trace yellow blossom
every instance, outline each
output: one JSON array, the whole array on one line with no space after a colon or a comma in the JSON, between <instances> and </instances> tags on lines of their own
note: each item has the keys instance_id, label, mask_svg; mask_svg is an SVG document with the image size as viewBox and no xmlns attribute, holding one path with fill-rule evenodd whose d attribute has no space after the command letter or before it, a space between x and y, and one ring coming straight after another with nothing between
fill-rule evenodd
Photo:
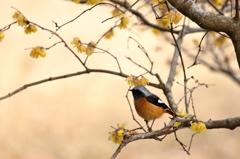
<instances>
[{"instance_id":1,"label":"yellow blossom","mask_svg":"<svg viewBox=\"0 0 240 159\"><path fill-rule=\"evenodd\" d=\"M73 0L73 2L78 3L81 1L79 0Z\"/></svg>"},{"instance_id":2,"label":"yellow blossom","mask_svg":"<svg viewBox=\"0 0 240 159\"><path fill-rule=\"evenodd\" d=\"M133 84L134 86L141 85L141 83L139 79L134 79Z\"/></svg>"},{"instance_id":3,"label":"yellow blossom","mask_svg":"<svg viewBox=\"0 0 240 159\"><path fill-rule=\"evenodd\" d=\"M171 11L164 17L168 19L173 19L173 18L175 15L174 11Z\"/></svg>"},{"instance_id":4,"label":"yellow blossom","mask_svg":"<svg viewBox=\"0 0 240 159\"><path fill-rule=\"evenodd\" d=\"M160 2L159 9L162 10L167 10L167 7L165 3L160 3L163 2L165 0L162 0L158 2L159 3Z\"/></svg>"},{"instance_id":5,"label":"yellow blossom","mask_svg":"<svg viewBox=\"0 0 240 159\"><path fill-rule=\"evenodd\" d=\"M223 0L212 0L213 3L217 6L222 4L223 2Z\"/></svg>"},{"instance_id":6,"label":"yellow blossom","mask_svg":"<svg viewBox=\"0 0 240 159\"><path fill-rule=\"evenodd\" d=\"M19 20L24 18L24 17L21 13L17 11L17 12L14 13L12 17L13 19L18 21Z\"/></svg>"},{"instance_id":7,"label":"yellow blossom","mask_svg":"<svg viewBox=\"0 0 240 159\"><path fill-rule=\"evenodd\" d=\"M225 41L226 43L227 38L223 36L221 36L215 40L214 43L216 46L220 46L224 44Z\"/></svg>"},{"instance_id":8,"label":"yellow blossom","mask_svg":"<svg viewBox=\"0 0 240 159\"><path fill-rule=\"evenodd\" d=\"M86 4L90 5L94 5L100 3L102 1L100 0L87 0Z\"/></svg>"},{"instance_id":9,"label":"yellow blossom","mask_svg":"<svg viewBox=\"0 0 240 159\"><path fill-rule=\"evenodd\" d=\"M181 125L181 122L175 122L173 126L175 127L179 127L177 126Z\"/></svg>"},{"instance_id":10,"label":"yellow blossom","mask_svg":"<svg viewBox=\"0 0 240 159\"><path fill-rule=\"evenodd\" d=\"M176 12L172 20L172 21L174 24L178 24L179 22L182 18L182 14L178 12Z\"/></svg>"},{"instance_id":11,"label":"yellow blossom","mask_svg":"<svg viewBox=\"0 0 240 159\"><path fill-rule=\"evenodd\" d=\"M107 39L111 39L114 35L113 29L111 29L111 30L107 32L107 33L104 37Z\"/></svg>"},{"instance_id":12,"label":"yellow blossom","mask_svg":"<svg viewBox=\"0 0 240 159\"><path fill-rule=\"evenodd\" d=\"M78 45L77 48L78 52L83 53L81 52L86 52L86 47L82 44Z\"/></svg>"},{"instance_id":13,"label":"yellow blossom","mask_svg":"<svg viewBox=\"0 0 240 159\"><path fill-rule=\"evenodd\" d=\"M31 52L30 55L30 56L34 58L38 58L39 56L44 57L46 56L46 53L43 47L36 46L38 47L34 47Z\"/></svg>"},{"instance_id":14,"label":"yellow blossom","mask_svg":"<svg viewBox=\"0 0 240 159\"><path fill-rule=\"evenodd\" d=\"M72 42L71 40L71 44L75 45L73 46L76 47L81 44L81 42L79 38L77 37L76 36L73 40Z\"/></svg>"},{"instance_id":15,"label":"yellow blossom","mask_svg":"<svg viewBox=\"0 0 240 159\"><path fill-rule=\"evenodd\" d=\"M128 24L129 24L130 19L127 17L123 17L121 20L120 24L117 26L121 29L126 29Z\"/></svg>"},{"instance_id":16,"label":"yellow blossom","mask_svg":"<svg viewBox=\"0 0 240 159\"><path fill-rule=\"evenodd\" d=\"M186 118L188 115L182 108L181 111L176 112L177 116L181 118Z\"/></svg>"},{"instance_id":17,"label":"yellow blossom","mask_svg":"<svg viewBox=\"0 0 240 159\"><path fill-rule=\"evenodd\" d=\"M196 122L194 122L190 121L190 126L191 124L190 129L191 130L198 132L205 132L207 129L204 123L200 121Z\"/></svg>"},{"instance_id":18,"label":"yellow blossom","mask_svg":"<svg viewBox=\"0 0 240 159\"><path fill-rule=\"evenodd\" d=\"M29 34L37 32L37 30L38 30L36 26L33 25L29 25L25 27L25 33L28 34Z\"/></svg>"},{"instance_id":19,"label":"yellow blossom","mask_svg":"<svg viewBox=\"0 0 240 159\"><path fill-rule=\"evenodd\" d=\"M149 82L147 78L143 77L140 79L140 84L146 86Z\"/></svg>"},{"instance_id":20,"label":"yellow blossom","mask_svg":"<svg viewBox=\"0 0 240 159\"><path fill-rule=\"evenodd\" d=\"M23 19L20 19L17 21L19 26L25 26L29 24L29 21L25 18L21 18Z\"/></svg>"},{"instance_id":21,"label":"yellow blossom","mask_svg":"<svg viewBox=\"0 0 240 159\"><path fill-rule=\"evenodd\" d=\"M88 55L92 55L92 53L93 53L95 48L97 44L95 42L91 41L88 45L86 49L86 54Z\"/></svg>"},{"instance_id":22,"label":"yellow blossom","mask_svg":"<svg viewBox=\"0 0 240 159\"><path fill-rule=\"evenodd\" d=\"M115 8L111 13L113 17L123 17L124 15L120 10ZM122 13L122 14L121 15L121 13Z\"/></svg>"},{"instance_id":23,"label":"yellow blossom","mask_svg":"<svg viewBox=\"0 0 240 159\"><path fill-rule=\"evenodd\" d=\"M127 124L126 122L120 125L118 123L118 129L114 130L116 131L110 132L110 137L109 135L108 140L112 140L113 142L117 144L121 144L122 140L123 141L126 129L125 128Z\"/></svg>"},{"instance_id":24,"label":"yellow blossom","mask_svg":"<svg viewBox=\"0 0 240 159\"><path fill-rule=\"evenodd\" d=\"M128 85L131 85L133 83L134 77L133 76L129 76L124 80L127 81Z\"/></svg>"},{"instance_id":25,"label":"yellow blossom","mask_svg":"<svg viewBox=\"0 0 240 159\"><path fill-rule=\"evenodd\" d=\"M0 43L5 36L3 32L1 30L0 33Z\"/></svg>"},{"instance_id":26,"label":"yellow blossom","mask_svg":"<svg viewBox=\"0 0 240 159\"><path fill-rule=\"evenodd\" d=\"M152 32L156 35L162 34L161 33L161 31L155 28L152 28Z\"/></svg>"},{"instance_id":27,"label":"yellow blossom","mask_svg":"<svg viewBox=\"0 0 240 159\"><path fill-rule=\"evenodd\" d=\"M117 144L121 144L121 143L123 140L123 136L118 136L118 133L114 132L110 132L110 137L109 135L108 140L112 140L113 142Z\"/></svg>"},{"instance_id":28,"label":"yellow blossom","mask_svg":"<svg viewBox=\"0 0 240 159\"><path fill-rule=\"evenodd\" d=\"M157 20L158 24L159 25L163 27L167 27L165 28L169 27L170 23L170 19L159 19Z\"/></svg>"}]
</instances>

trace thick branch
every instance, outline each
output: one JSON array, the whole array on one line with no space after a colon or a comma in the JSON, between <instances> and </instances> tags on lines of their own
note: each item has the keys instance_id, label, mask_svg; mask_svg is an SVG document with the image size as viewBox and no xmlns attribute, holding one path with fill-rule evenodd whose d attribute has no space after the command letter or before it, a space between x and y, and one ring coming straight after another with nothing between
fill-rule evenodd
<instances>
[{"instance_id":1,"label":"thick branch","mask_svg":"<svg viewBox=\"0 0 240 159\"><path fill-rule=\"evenodd\" d=\"M232 118L229 118L221 120L210 120L206 122L205 123L205 124L208 130L209 129L215 129L224 128L232 130L235 129L235 128L240 126L240 117L236 117Z\"/></svg>"},{"instance_id":2,"label":"thick branch","mask_svg":"<svg viewBox=\"0 0 240 159\"><path fill-rule=\"evenodd\" d=\"M201 9L196 6L194 1L190 0L168 0L169 3L179 11L190 19L194 22L198 24L201 28L208 30L219 32L224 32L229 35L233 43L235 50L239 67L240 67L240 29L239 31L240 22L239 20L235 20L235 18L230 17L221 15L217 15L209 12L207 12Z\"/></svg>"}]
</instances>

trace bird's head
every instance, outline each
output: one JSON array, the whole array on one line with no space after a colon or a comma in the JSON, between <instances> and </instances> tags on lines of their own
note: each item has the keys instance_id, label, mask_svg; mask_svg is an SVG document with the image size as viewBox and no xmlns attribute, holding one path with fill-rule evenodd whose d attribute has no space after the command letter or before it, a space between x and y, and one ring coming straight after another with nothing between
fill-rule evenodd
<instances>
[{"instance_id":1,"label":"bird's head","mask_svg":"<svg viewBox=\"0 0 240 159\"><path fill-rule=\"evenodd\" d=\"M152 94L149 90L148 90L142 85L137 85L139 86L135 86L133 89L129 89L130 92L131 90L134 98L134 102L135 101L143 97L146 97Z\"/></svg>"}]
</instances>

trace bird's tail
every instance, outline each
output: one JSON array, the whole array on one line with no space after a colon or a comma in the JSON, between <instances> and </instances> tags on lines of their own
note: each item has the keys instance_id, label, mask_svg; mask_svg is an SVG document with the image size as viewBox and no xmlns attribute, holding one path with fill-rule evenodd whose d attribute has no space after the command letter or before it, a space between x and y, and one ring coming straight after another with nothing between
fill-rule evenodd
<instances>
[{"instance_id":1,"label":"bird's tail","mask_svg":"<svg viewBox=\"0 0 240 159\"><path fill-rule=\"evenodd\" d=\"M165 113L167 113L173 116L173 117L177 117L178 115L176 113L169 109L165 109Z\"/></svg>"}]
</instances>

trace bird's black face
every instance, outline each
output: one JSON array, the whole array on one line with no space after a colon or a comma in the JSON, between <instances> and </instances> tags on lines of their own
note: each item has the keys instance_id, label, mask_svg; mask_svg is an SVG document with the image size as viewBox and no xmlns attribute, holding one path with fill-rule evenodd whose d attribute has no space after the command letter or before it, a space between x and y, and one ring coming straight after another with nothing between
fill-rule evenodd
<instances>
[{"instance_id":1,"label":"bird's black face","mask_svg":"<svg viewBox=\"0 0 240 159\"><path fill-rule=\"evenodd\" d=\"M131 90L134 98L134 102L135 101L143 97L144 97L144 93L139 90L131 89L133 90Z\"/></svg>"}]
</instances>

